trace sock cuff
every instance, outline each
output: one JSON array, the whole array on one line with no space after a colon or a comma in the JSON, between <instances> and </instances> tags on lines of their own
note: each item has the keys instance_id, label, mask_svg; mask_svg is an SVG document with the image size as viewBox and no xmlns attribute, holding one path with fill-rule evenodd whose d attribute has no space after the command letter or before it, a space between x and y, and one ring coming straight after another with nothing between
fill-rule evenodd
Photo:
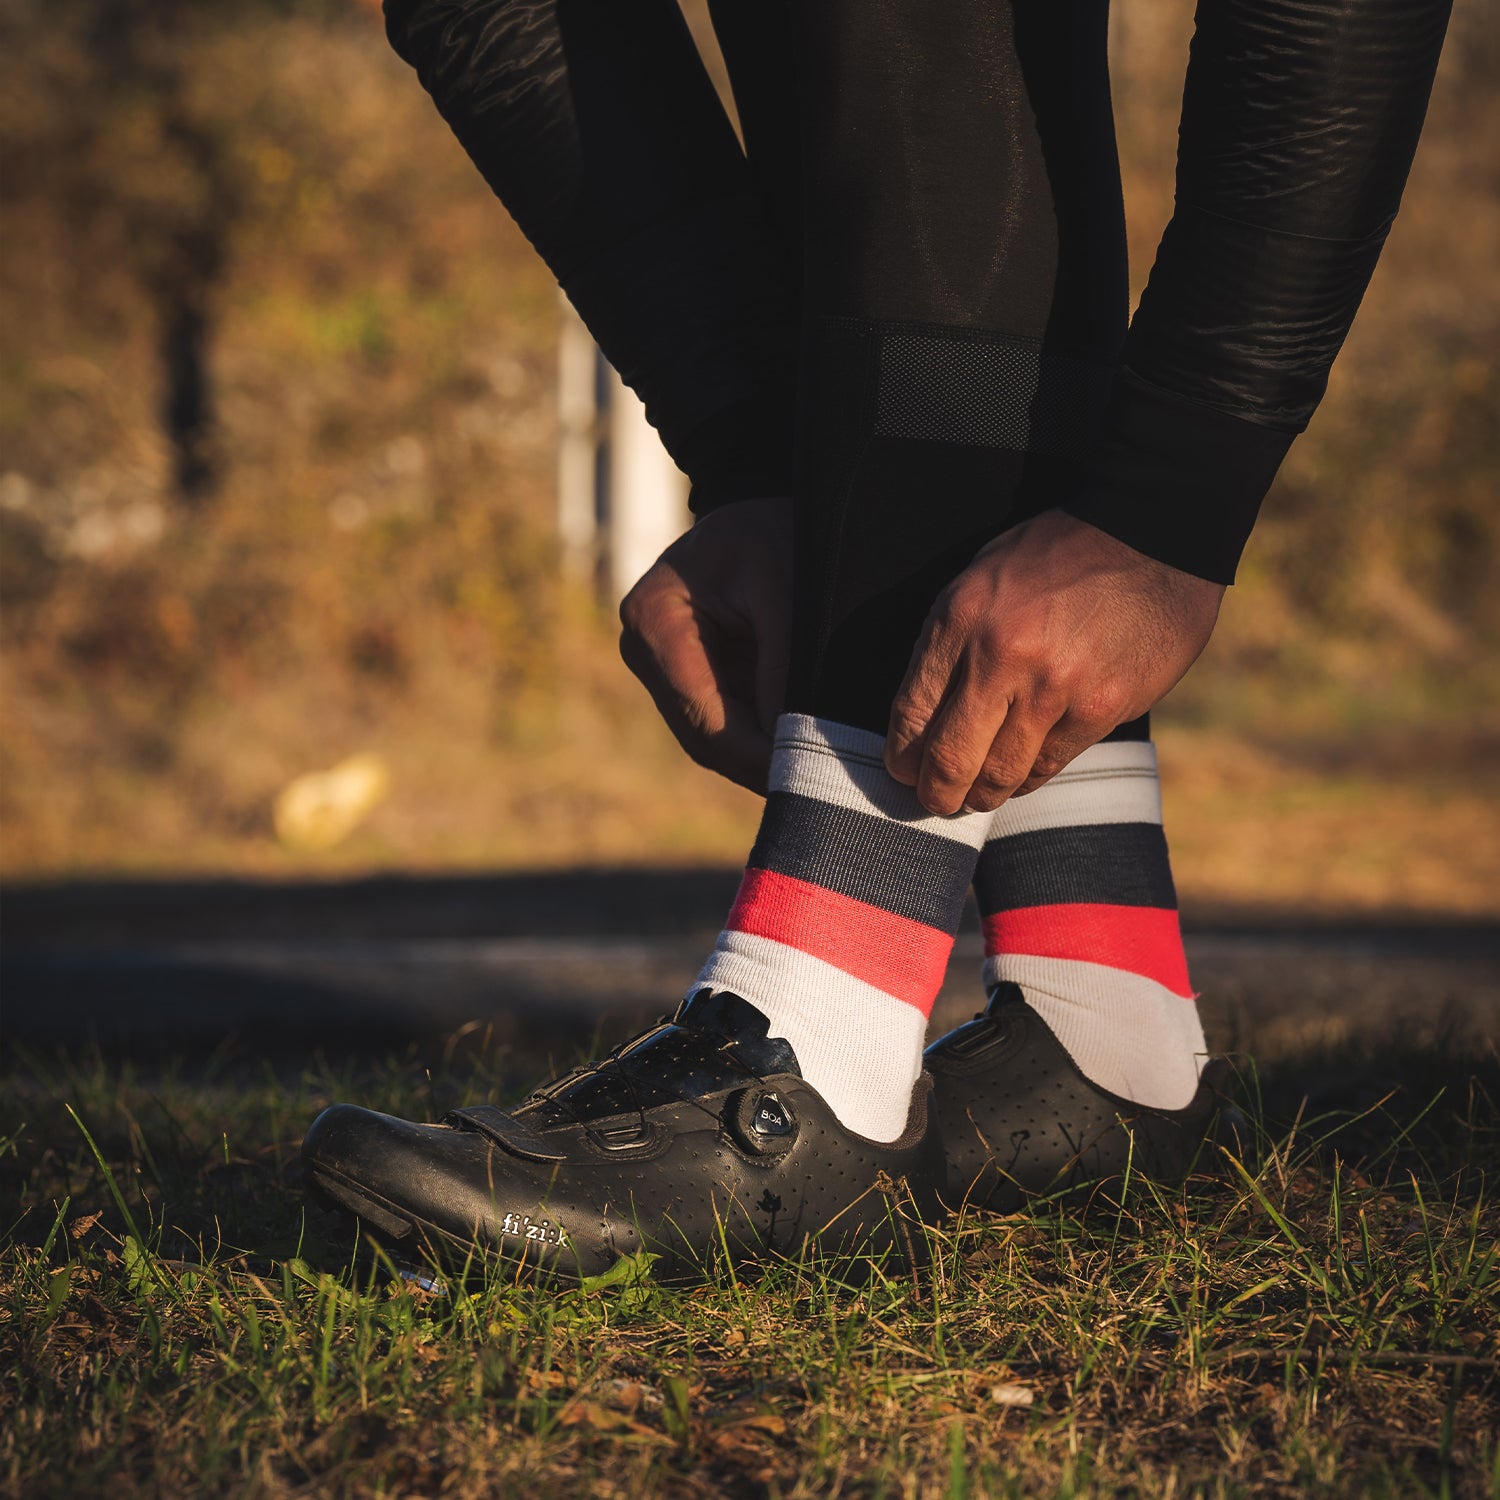
<instances>
[{"instance_id":1,"label":"sock cuff","mask_svg":"<svg viewBox=\"0 0 1500 1500\"><path fill-rule=\"evenodd\" d=\"M798 749L810 752L871 759L883 763L885 737L874 732L832 720L799 713L783 713L778 717L774 737L776 749Z\"/></svg>"},{"instance_id":2,"label":"sock cuff","mask_svg":"<svg viewBox=\"0 0 1500 1500\"><path fill-rule=\"evenodd\" d=\"M1052 828L1119 823L1162 824L1162 811L1155 745L1148 741L1116 741L1097 744L1074 759L1066 768L1037 791L1011 799L991 815L985 841Z\"/></svg>"},{"instance_id":3,"label":"sock cuff","mask_svg":"<svg viewBox=\"0 0 1500 1500\"><path fill-rule=\"evenodd\" d=\"M883 757L884 738L869 731L806 715L786 714L779 719L769 778L769 792L787 794L877 816L923 834L959 843L976 852L981 848L989 831L990 815L982 813L931 814L921 804L914 790L895 781L886 770Z\"/></svg>"},{"instance_id":4,"label":"sock cuff","mask_svg":"<svg viewBox=\"0 0 1500 1500\"><path fill-rule=\"evenodd\" d=\"M1152 740L1103 740L1085 750L1064 768L1063 775L1075 770L1094 772L1126 770L1131 771L1147 770L1155 774L1158 768L1156 746Z\"/></svg>"}]
</instances>

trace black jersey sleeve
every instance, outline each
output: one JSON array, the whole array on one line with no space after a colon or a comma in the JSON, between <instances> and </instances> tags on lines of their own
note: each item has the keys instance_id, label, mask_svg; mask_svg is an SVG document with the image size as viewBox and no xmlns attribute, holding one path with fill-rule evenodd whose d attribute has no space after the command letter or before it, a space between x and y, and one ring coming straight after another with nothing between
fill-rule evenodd
<instances>
[{"instance_id":1,"label":"black jersey sleeve","mask_svg":"<svg viewBox=\"0 0 1500 1500\"><path fill-rule=\"evenodd\" d=\"M1199 0L1178 143L1176 204L1130 330L1102 432L1082 486L1065 508L1147 554L1204 578L1230 583L1262 501L1285 453L1317 407L1398 208L1421 130L1452 0Z\"/></svg>"},{"instance_id":2,"label":"black jersey sleeve","mask_svg":"<svg viewBox=\"0 0 1500 1500\"><path fill-rule=\"evenodd\" d=\"M673 0L384 0L387 31L484 177L546 262L620 376L640 395L670 454L693 481L695 509L747 495L789 493L796 350L796 318L782 251L771 232L743 154Z\"/></svg>"}]
</instances>

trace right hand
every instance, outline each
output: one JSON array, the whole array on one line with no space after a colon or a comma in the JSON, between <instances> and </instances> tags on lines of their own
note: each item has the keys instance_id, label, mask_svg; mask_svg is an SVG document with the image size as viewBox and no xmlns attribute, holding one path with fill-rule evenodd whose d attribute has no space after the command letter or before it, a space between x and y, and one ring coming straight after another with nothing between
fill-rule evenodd
<instances>
[{"instance_id":1,"label":"right hand","mask_svg":"<svg viewBox=\"0 0 1500 1500\"><path fill-rule=\"evenodd\" d=\"M761 794L766 793L775 722L781 708L789 662L792 597L792 505L788 498L768 497L735 502L711 512L670 546L633 588L621 605L621 658L647 689L668 727L693 761Z\"/></svg>"}]
</instances>

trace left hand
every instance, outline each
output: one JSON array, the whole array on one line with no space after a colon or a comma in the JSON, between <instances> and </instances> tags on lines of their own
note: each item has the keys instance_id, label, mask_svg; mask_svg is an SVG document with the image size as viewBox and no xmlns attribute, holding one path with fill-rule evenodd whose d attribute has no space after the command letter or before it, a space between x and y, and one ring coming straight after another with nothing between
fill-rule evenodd
<instances>
[{"instance_id":1,"label":"left hand","mask_svg":"<svg viewBox=\"0 0 1500 1500\"><path fill-rule=\"evenodd\" d=\"M1036 789L1112 729L1145 713L1179 681L1209 641L1225 588L1161 563L1064 512L1050 511L1010 529L981 550L934 604L892 708L886 748L886 767L896 780L916 788L922 805L936 814L995 810L1012 795Z\"/></svg>"},{"instance_id":2,"label":"left hand","mask_svg":"<svg viewBox=\"0 0 1500 1500\"><path fill-rule=\"evenodd\" d=\"M621 656L650 693L664 721L693 761L765 796L774 734L790 657L793 525L791 500L781 496L736 501L706 515L664 552L621 604Z\"/></svg>"}]
</instances>

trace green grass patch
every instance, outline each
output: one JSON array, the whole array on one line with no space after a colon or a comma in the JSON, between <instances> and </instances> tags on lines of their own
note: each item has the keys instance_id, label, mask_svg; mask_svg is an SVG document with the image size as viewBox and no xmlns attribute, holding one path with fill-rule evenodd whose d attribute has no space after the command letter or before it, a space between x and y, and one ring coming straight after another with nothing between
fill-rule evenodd
<instances>
[{"instance_id":1,"label":"green grass patch","mask_svg":"<svg viewBox=\"0 0 1500 1500\"><path fill-rule=\"evenodd\" d=\"M1135 1184L1123 1207L1042 1205L1026 1215L965 1221L938 1233L933 1274L848 1288L808 1268L772 1267L754 1284L727 1274L692 1292L654 1286L641 1266L561 1294L517 1285L496 1265L463 1276L397 1262L302 1197L295 1149L306 1122L334 1096L428 1118L462 1098L512 1100L548 1066L544 1058L450 1041L330 1068L226 1050L211 1058L8 1057L0 1085L0 1176L8 1202L0 1284L0 1490L8 1494L658 1495L1231 1496L1235 1494L1491 1496L1500 1492L1500 1217L1492 1178L1500 1152L1500 1064L1476 1047L1385 1045L1304 1056L1240 1079L1246 1122L1238 1143L1180 1191Z\"/></svg>"}]
</instances>

